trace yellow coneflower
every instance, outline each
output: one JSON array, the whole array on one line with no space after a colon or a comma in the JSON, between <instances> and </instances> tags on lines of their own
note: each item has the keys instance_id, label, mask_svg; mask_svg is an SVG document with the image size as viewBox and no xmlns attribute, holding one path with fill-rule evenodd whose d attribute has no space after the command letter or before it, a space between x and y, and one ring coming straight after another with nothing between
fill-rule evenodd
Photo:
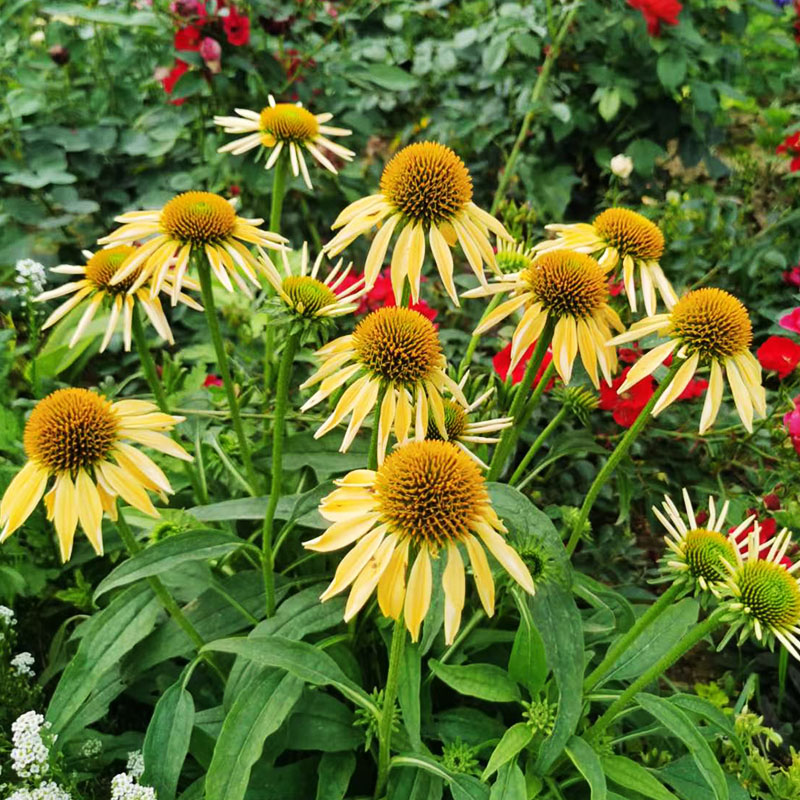
<instances>
[{"instance_id":1,"label":"yellow coneflower","mask_svg":"<svg viewBox=\"0 0 800 800\"><path fill-rule=\"evenodd\" d=\"M595 255L602 268L607 272L614 271L621 262L623 282L630 306L633 311L637 310L635 271L638 266L645 307L648 316L656 313L656 289L668 309L677 302L677 297L659 262L664 250L664 237L658 226L640 214L624 208L610 208L598 215L591 224L547 224L546 229L557 233L557 239L539 243L534 249L541 254L556 249L568 249Z\"/></svg>"},{"instance_id":2,"label":"yellow coneflower","mask_svg":"<svg viewBox=\"0 0 800 800\"><path fill-rule=\"evenodd\" d=\"M472 180L464 163L449 147L433 142L411 144L399 151L385 166L380 183L380 192L354 202L342 211L331 228L342 228L325 247L331 255L336 255L358 237L377 225L381 226L372 243L365 264L364 273L367 286L373 285L381 269L394 231L400 229L391 260L391 276L396 302L401 303L404 283L408 279L413 302L418 302L421 272L425 256L426 234L445 289L457 306L458 298L453 279L453 260L450 248L459 243L471 267L481 282L485 282L483 267L484 262L496 270L495 258L488 236L489 231L504 239L511 238L501 223L472 202Z\"/></svg>"},{"instance_id":3,"label":"yellow coneflower","mask_svg":"<svg viewBox=\"0 0 800 800\"><path fill-rule=\"evenodd\" d=\"M727 577L727 565L736 561L737 539L755 518L751 515L727 535L722 533L730 502L725 501L718 514L713 496L709 496L709 517L703 525L699 525L688 493L685 487L682 491L685 509L686 521L670 497L665 495L663 506L663 511L654 506L652 510L669 534L664 540L671 553L665 560L666 568L678 573L676 580L694 589L700 588L718 597Z\"/></svg>"},{"instance_id":4,"label":"yellow coneflower","mask_svg":"<svg viewBox=\"0 0 800 800\"><path fill-rule=\"evenodd\" d=\"M146 491L154 491L163 498L173 490L162 470L131 443L142 445L184 460L193 460L185 451L161 431L169 431L184 418L161 413L153 403L137 400L108 401L105 397L90 390L69 388L55 391L36 404L27 422L24 434L24 450L29 460L10 483L0 503L0 542L4 541L25 522L44 495L48 518L54 522L63 561L67 561L71 555L76 527L79 523L96 552L102 556L103 548L101 525L103 510L116 519L116 496L144 513L159 517ZM53 488L45 495L50 478L55 478Z\"/></svg>"},{"instance_id":5,"label":"yellow coneflower","mask_svg":"<svg viewBox=\"0 0 800 800\"><path fill-rule=\"evenodd\" d=\"M500 439L486 435L503 430L513 424L513 417L502 417L476 421L470 421L470 414L478 409L494 392L493 388L486 391L466 407L447 398L444 402L444 415L446 438L442 436L434 420L430 419L424 438L428 440L447 440L457 445L483 468L488 469L487 465L474 453L468 448L466 444L496 444ZM463 391L468 375L465 375L458 387Z\"/></svg>"},{"instance_id":6,"label":"yellow coneflower","mask_svg":"<svg viewBox=\"0 0 800 800\"><path fill-rule=\"evenodd\" d=\"M238 108L234 110L238 116L214 116L214 123L222 127L226 133L247 134L219 148L218 153L230 152L236 156L261 146L271 151L264 168L271 169L284 149L288 150L292 172L296 178L301 173L308 190L313 189L303 151L304 147L318 163L333 174L337 174L337 169L321 149L325 149L346 161L353 160L355 153L326 137L351 135L352 131L327 125L334 115L329 113L313 114L303 107L301 103L277 103L271 93L268 97L268 105L259 112Z\"/></svg>"},{"instance_id":7,"label":"yellow coneflower","mask_svg":"<svg viewBox=\"0 0 800 800\"><path fill-rule=\"evenodd\" d=\"M478 297L508 292L513 296L488 314L475 330L474 335L482 334L519 309L525 310L513 334L509 373L514 369L530 346L537 340L551 317L555 323L552 345L554 366L565 383L570 381L574 361L579 351L584 365L594 385L598 386L598 364L607 383L611 383L617 364L616 350L606 343L614 329L621 332L623 326L617 314L608 304L608 287L604 271L591 256L568 250L556 250L539 255L527 268L516 274L504 275L491 285L464 292L464 297Z\"/></svg>"},{"instance_id":8,"label":"yellow coneflower","mask_svg":"<svg viewBox=\"0 0 800 800\"><path fill-rule=\"evenodd\" d=\"M726 592L730 599L726 604L734 612L725 641L738 631L740 643L752 633L759 642L771 648L776 638L794 658L800 660L800 580L796 575L800 561L786 566L785 554L792 541L789 531L785 529L766 543L760 543L760 530L757 523L748 536L746 548L735 548L735 561L729 565L729 572L725 586Z\"/></svg>"},{"instance_id":9,"label":"yellow coneflower","mask_svg":"<svg viewBox=\"0 0 800 800\"><path fill-rule=\"evenodd\" d=\"M301 408L306 411L326 398L347 382L352 381L341 397L334 411L315 433L315 438L319 438L340 423L348 414L352 414L341 448L342 453L349 447L367 415L377 402L383 386L385 392L380 411L378 441L379 463L383 461L392 427L399 442L406 442L413 422L416 438L425 438L430 414L442 436L446 436L443 392L447 390L466 407L467 402L459 386L446 373L446 363L436 329L430 321L417 311L401 307L386 307L368 315L356 327L353 333L336 339L318 350L316 355L324 360L318 371L302 384L301 390L319 384L317 391Z\"/></svg>"},{"instance_id":10,"label":"yellow coneflower","mask_svg":"<svg viewBox=\"0 0 800 800\"><path fill-rule=\"evenodd\" d=\"M421 624L429 610L433 586L431 561L446 551L447 561L443 574L445 643L452 643L458 630L465 599L465 572L461 546L466 550L473 572L478 593L487 615L494 615L495 587L484 546L523 589L532 594L535 586L526 565L503 537L507 530L491 506L486 484L476 464L453 444L443 441L411 442L392 452L378 470L355 470L337 483L339 487L322 500L319 511L332 525L320 536L303 544L307 548L324 553L355 544L337 568L333 580L321 597L323 601L351 587L344 614L347 621L361 609L377 586L379 608L385 616L397 619L402 615L413 640L418 641Z\"/></svg>"},{"instance_id":11,"label":"yellow coneflower","mask_svg":"<svg viewBox=\"0 0 800 800\"><path fill-rule=\"evenodd\" d=\"M268 258L263 258L262 267L267 279L288 309L295 314L304 318L335 317L354 312L358 307L357 301L366 291L363 278L337 294L336 290L346 279L352 268L352 261L342 270L343 260L339 260L330 271L324 281L318 278L325 253L320 253L309 270L309 257L308 244L304 242L301 252L299 274L294 274L290 265L286 251L281 251L285 275L283 277Z\"/></svg>"},{"instance_id":12,"label":"yellow coneflower","mask_svg":"<svg viewBox=\"0 0 800 800\"><path fill-rule=\"evenodd\" d=\"M232 281L249 297L253 293L239 272L256 288L261 288L256 273L261 267L259 261L243 243L250 243L272 249L281 249L286 240L277 234L260 229L263 219L248 219L237 216L232 203L220 196L209 192L191 191L177 195L160 209L129 212L115 218L124 225L98 241L102 244L123 244L146 239L120 266L110 282L114 285L136 276L128 291L132 294L150 281L150 298L158 296L169 276L172 286L170 291L172 306L176 305L183 287L193 250L206 258L218 280L229 291L233 291Z\"/></svg>"},{"instance_id":13,"label":"yellow coneflower","mask_svg":"<svg viewBox=\"0 0 800 800\"><path fill-rule=\"evenodd\" d=\"M747 430L751 432L754 411L763 417L766 413L766 397L761 381L761 367L749 349L752 339L752 329L747 310L739 300L724 290L705 288L687 293L668 313L653 315L633 324L627 332L612 339L609 343L617 345L640 339L653 333L668 337L668 341L652 349L631 368L625 381L617 390L621 395L631 386L651 374L673 353L685 359L668 388L653 407L652 414L656 416L679 397L700 366L710 365L709 385L700 421L699 432L704 433L714 422L718 414L723 392L723 367L731 388L738 413Z\"/></svg>"},{"instance_id":14,"label":"yellow coneflower","mask_svg":"<svg viewBox=\"0 0 800 800\"><path fill-rule=\"evenodd\" d=\"M106 350L121 318L125 351L131 350L132 320L135 302L139 302L159 335L173 345L174 339L159 298L150 296L148 289L140 288L132 294L127 293L138 277L138 272L132 273L128 278L116 284L112 284L112 279L126 259L136 252L136 248L124 245L96 251L82 251L88 262L84 265L63 265L52 268L52 272L80 276L79 280L66 283L35 298L35 302L41 302L71 294L70 298L59 306L48 318L41 328L46 329L57 322L73 309L85 303L86 307L69 343L70 348L76 344L98 311L106 304L110 307L109 318L99 352ZM178 293L178 301L195 310L202 311L202 306L182 291ZM169 294L172 290L172 275L168 271L161 290ZM199 284L187 277L183 278L183 288L199 290Z\"/></svg>"}]
</instances>

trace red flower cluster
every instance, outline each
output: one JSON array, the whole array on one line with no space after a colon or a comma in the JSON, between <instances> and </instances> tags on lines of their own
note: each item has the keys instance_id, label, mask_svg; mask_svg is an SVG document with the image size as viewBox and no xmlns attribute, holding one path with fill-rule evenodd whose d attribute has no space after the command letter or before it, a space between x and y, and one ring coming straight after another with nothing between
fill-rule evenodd
<instances>
[{"instance_id":1,"label":"red flower cluster","mask_svg":"<svg viewBox=\"0 0 800 800\"><path fill-rule=\"evenodd\" d=\"M783 421L791 440L796 453L800 456L800 395L794 399L794 409L784 415Z\"/></svg>"},{"instance_id":2,"label":"red flower cluster","mask_svg":"<svg viewBox=\"0 0 800 800\"><path fill-rule=\"evenodd\" d=\"M758 539L761 546L765 544L776 535L777 529L777 524L774 518L769 518L762 521L757 521L759 525ZM753 524L736 536L734 540L739 550L744 554L747 550L749 536L754 531L755 521ZM784 555L780 560L780 564L785 567L791 567L793 562L788 556ZM759 551L759 558L763 558L768 554L769 547ZM751 508L747 510L747 515L758 514L758 509ZM731 527L728 532L735 530L735 527Z\"/></svg>"},{"instance_id":3,"label":"red flower cluster","mask_svg":"<svg viewBox=\"0 0 800 800\"><path fill-rule=\"evenodd\" d=\"M512 344L509 343L493 357L493 367L500 378L505 381L509 371ZM512 372L512 385L517 385L522 381L526 369L535 349L536 343L535 341L525 353ZM541 380L545 371L552 361L552 352L548 349L534 378L533 387L537 386ZM555 381L552 377L545 387L544 391L551 391Z\"/></svg>"},{"instance_id":4,"label":"red flower cluster","mask_svg":"<svg viewBox=\"0 0 800 800\"><path fill-rule=\"evenodd\" d=\"M660 36L660 24L678 25L678 15L684 6L677 0L627 0L628 4L642 13L646 22L649 35L656 37Z\"/></svg>"},{"instance_id":5,"label":"red flower cluster","mask_svg":"<svg viewBox=\"0 0 800 800\"><path fill-rule=\"evenodd\" d=\"M794 333L800 334L800 307L793 309L793 310L779 319L778 323L781 327Z\"/></svg>"},{"instance_id":6,"label":"red flower cluster","mask_svg":"<svg viewBox=\"0 0 800 800\"><path fill-rule=\"evenodd\" d=\"M796 288L800 288L800 264L793 267L789 270L784 271L782 274L783 281L788 285Z\"/></svg>"},{"instance_id":7,"label":"red flower cluster","mask_svg":"<svg viewBox=\"0 0 800 800\"><path fill-rule=\"evenodd\" d=\"M381 272L371 290L361 297L356 314L364 314L380 308L396 305L390 277L390 269L386 268ZM421 299L418 303L414 303L409 306L412 310L417 311L431 321L435 320L438 312ZM340 294L360 280L362 276L350 273L336 288L336 293ZM426 280L423 276L422 281Z\"/></svg>"},{"instance_id":8,"label":"red flower cluster","mask_svg":"<svg viewBox=\"0 0 800 800\"><path fill-rule=\"evenodd\" d=\"M786 137L783 143L776 148L776 153L779 154L787 153L792 155L792 159L789 168L792 173L800 170L800 130Z\"/></svg>"},{"instance_id":9,"label":"red flower cluster","mask_svg":"<svg viewBox=\"0 0 800 800\"><path fill-rule=\"evenodd\" d=\"M783 380L794 371L800 361L800 346L790 339L782 336L770 336L759 348L757 352L757 358L763 369L777 372L779 379Z\"/></svg>"}]
</instances>

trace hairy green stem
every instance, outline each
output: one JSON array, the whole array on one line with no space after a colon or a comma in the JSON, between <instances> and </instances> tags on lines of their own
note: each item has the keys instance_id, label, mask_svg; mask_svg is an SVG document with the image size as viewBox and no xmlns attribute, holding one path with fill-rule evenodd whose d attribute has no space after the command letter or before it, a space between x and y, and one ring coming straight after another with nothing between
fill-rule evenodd
<instances>
[{"instance_id":1,"label":"hairy green stem","mask_svg":"<svg viewBox=\"0 0 800 800\"><path fill-rule=\"evenodd\" d=\"M406 641L406 632L402 615L394 624L391 642L387 678L384 690L383 704L380 714L378 729L379 750L378 763L378 773L374 796L376 800L381 797L387 783L389 768L391 741L393 731L394 709L399 679L399 672Z\"/></svg>"},{"instance_id":2,"label":"hairy green stem","mask_svg":"<svg viewBox=\"0 0 800 800\"><path fill-rule=\"evenodd\" d=\"M279 368L276 392L276 400L272 433L272 451L271 484L267 508L264 519L262 541L262 557L266 604L266 614L269 618L274 614L275 608L273 537L274 520L282 487L282 470L283 444L285 432L285 416L288 404L288 395L294 358L299 345L299 333L291 333L286 342Z\"/></svg>"},{"instance_id":3,"label":"hairy green stem","mask_svg":"<svg viewBox=\"0 0 800 800\"><path fill-rule=\"evenodd\" d=\"M515 486L522 477L529 464L543 444L558 426L567 414L569 409L562 407L556 415L548 424L531 445L528 451L512 475L509 481L509 485ZM543 379L540 384L546 383Z\"/></svg>"},{"instance_id":4,"label":"hairy green stem","mask_svg":"<svg viewBox=\"0 0 800 800\"><path fill-rule=\"evenodd\" d=\"M605 464L595 478L585 498L567 544L567 552L571 555L574 551L579 541L591 510L601 490L648 421L651 411L662 394L667 390L680 367L685 359L674 358L668 372L623 438L618 443Z\"/></svg>"},{"instance_id":5,"label":"hairy green stem","mask_svg":"<svg viewBox=\"0 0 800 800\"><path fill-rule=\"evenodd\" d=\"M457 375L457 380L460 381L468 368L474 355L475 350L480 339L480 335L472 334L465 353L459 365ZM476 328L479 327L488 316L499 304L501 300L501 294L499 293L492 297L483 314Z\"/></svg>"},{"instance_id":6,"label":"hairy green stem","mask_svg":"<svg viewBox=\"0 0 800 800\"><path fill-rule=\"evenodd\" d=\"M223 340L221 334L214 299L210 265L204 254L193 255L201 285L202 298L208 326L215 352L218 366L223 382L227 398L231 420L239 445L240 455L251 492L254 496L257 492L258 480L254 469L248 441L244 429L234 385Z\"/></svg>"},{"instance_id":7,"label":"hairy green stem","mask_svg":"<svg viewBox=\"0 0 800 800\"><path fill-rule=\"evenodd\" d=\"M388 384L382 382L379 389L375 407L371 437L368 455L368 468L372 470L376 470L378 466L378 450L379 442L378 442L380 423L381 407L387 391L389 388Z\"/></svg>"}]
</instances>

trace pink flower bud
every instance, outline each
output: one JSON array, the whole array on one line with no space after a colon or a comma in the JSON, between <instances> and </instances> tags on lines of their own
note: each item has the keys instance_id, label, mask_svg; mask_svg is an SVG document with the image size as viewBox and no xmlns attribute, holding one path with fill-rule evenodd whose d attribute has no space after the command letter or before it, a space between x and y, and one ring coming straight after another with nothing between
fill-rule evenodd
<instances>
[{"instance_id":1,"label":"pink flower bud","mask_svg":"<svg viewBox=\"0 0 800 800\"><path fill-rule=\"evenodd\" d=\"M203 37L200 47L200 55L206 62L213 61L219 61L221 57L221 46L216 40L210 37Z\"/></svg>"}]
</instances>

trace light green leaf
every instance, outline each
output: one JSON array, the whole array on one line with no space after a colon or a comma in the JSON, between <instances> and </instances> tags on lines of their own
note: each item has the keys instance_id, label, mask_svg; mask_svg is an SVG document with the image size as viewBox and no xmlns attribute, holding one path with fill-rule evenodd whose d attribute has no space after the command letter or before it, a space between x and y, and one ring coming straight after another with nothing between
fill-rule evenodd
<instances>
[{"instance_id":1,"label":"light green leaf","mask_svg":"<svg viewBox=\"0 0 800 800\"><path fill-rule=\"evenodd\" d=\"M664 87L671 91L676 89L685 78L687 69L687 61L686 54L682 51L667 50L660 54L657 62L656 69L658 77Z\"/></svg>"},{"instance_id":2,"label":"light green leaf","mask_svg":"<svg viewBox=\"0 0 800 800\"><path fill-rule=\"evenodd\" d=\"M521 592L514 591L514 595L520 615L520 623L514 641L509 659L508 673L515 681L524 685L532 696L536 695L543 687L547 674L547 664L543 641L534 625L533 618L527 599Z\"/></svg>"},{"instance_id":3,"label":"light green leaf","mask_svg":"<svg viewBox=\"0 0 800 800\"><path fill-rule=\"evenodd\" d=\"M506 671L492 664L447 665L431 658L428 663L431 670L438 678L460 694L494 702L513 702L521 700L518 685L509 676Z\"/></svg>"},{"instance_id":4,"label":"light green leaf","mask_svg":"<svg viewBox=\"0 0 800 800\"><path fill-rule=\"evenodd\" d=\"M526 723L516 723L507 730L493 751L480 780L487 781L490 776L502 766L515 757L529 744L533 737L533 732Z\"/></svg>"},{"instance_id":5,"label":"light green leaf","mask_svg":"<svg viewBox=\"0 0 800 800\"><path fill-rule=\"evenodd\" d=\"M572 736L564 749L567 754L589 785L591 800L607 800L607 789L605 777L600 760L596 752L586 741L579 737Z\"/></svg>"},{"instance_id":6,"label":"light green leaf","mask_svg":"<svg viewBox=\"0 0 800 800\"><path fill-rule=\"evenodd\" d=\"M525 778L519 767L516 763L505 764L500 771L496 780L492 787L490 794L490 800L527 800L527 790Z\"/></svg>"},{"instance_id":7,"label":"light green leaf","mask_svg":"<svg viewBox=\"0 0 800 800\"><path fill-rule=\"evenodd\" d=\"M416 88L419 84L418 78L395 66L387 64L374 64L365 70L356 72L354 76L371 82L384 89L391 91L409 91Z\"/></svg>"},{"instance_id":8,"label":"light green leaf","mask_svg":"<svg viewBox=\"0 0 800 800\"><path fill-rule=\"evenodd\" d=\"M615 783L625 788L631 789L643 795L651 800L677 800L674 794L667 789L652 773L634 761L623 756L609 755L601 757L601 763L606 776Z\"/></svg>"},{"instance_id":9,"label":"light green leaf","mask_svg":"<svg viewBox=\"0 0 800 800\"><path fill-rule=\"evenodd\" d=\"M421 684L421 658L418 645L407 643L404 649L403 656L400 667L398 690L398 700L402 713L402 717L412 749L416 751L422 748L421 732L420 688Z\"/></svg>"},{"instance_id":10,"label":"light green leaf","mask_svg":"<svg viewBox=\"0 0 800 800\"><path fill-rule=\"evenodd\" d=\"M319 781L315 800L344 800L350 780L355 770L356 762L355 756L351 753L324 753L320 760L318 769Z\"/></svg>"}]
</instances>

